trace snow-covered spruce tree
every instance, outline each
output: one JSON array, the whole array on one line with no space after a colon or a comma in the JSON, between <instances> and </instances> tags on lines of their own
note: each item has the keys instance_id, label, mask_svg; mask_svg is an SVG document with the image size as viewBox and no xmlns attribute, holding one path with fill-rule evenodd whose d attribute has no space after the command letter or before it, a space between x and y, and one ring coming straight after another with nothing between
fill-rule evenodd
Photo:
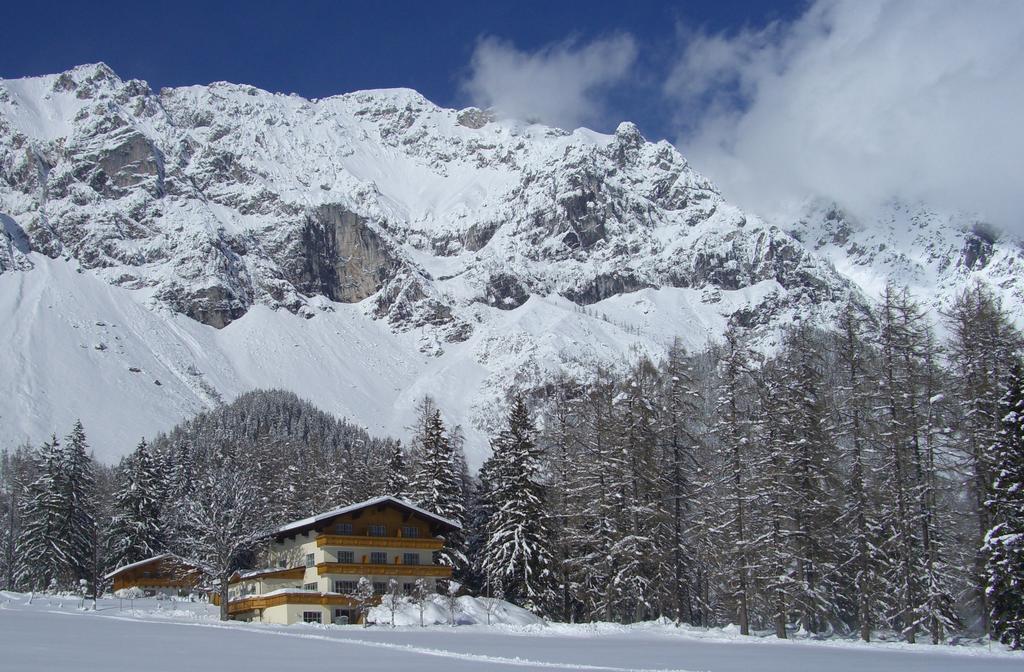
<instances>
[{"instance_id":1,"label":"snow-covered spruce tree","mask_svg":"<svg viewBox=\"0 0 1024 672\"><path fill-rule=\"evenodd\" d=\"M228 450L223 450L194 482L190 491L185 499L174 502L168 516L171 528L170 549L189 563L198 568L219 593L221 620L228 620L228 581L232 572L240 567L240 563L247 554L252 552L268 530L268 506L263 485L256 480L253 474L240 467L235 456Z\"/></svg>"},{"instance_id":2,"label":"snow-covered spruce tree","mask_svg":"<svg viewBox=\"0 0 1024 672\"><path fill-rule=\"evenodd\" d=\"M36 476L26 489L20 505L21 526L16 547L16 561L15 584L23 590L37 591L46 590L68 576L71 562L66 541L62 536L66 511L63 460L63 448L54 434L49 442L45 442L35 454Z\"/></svg>"},{"instance_id":3,"label":"snow-covered spruce tree","mask_svg":"<svg viewBox=\"0 0 1024 672\"><path fill-rule=\"evenodd\" d=\"M184 499L193 488L195 479L199 468L196 463L195 451L189 440L182 440L166 447L164 451L163 468L164 475L161 481L163 500L175 502ZM149 449L155 453L157 449L151 445Z\"/></svg>"},{"instance_id":4,"label":"snow-covered spruce tree","mask_svg":"<svg viewBox=\"0 0 1024 672\"><path fill-rule=\"evenodd\" d=\"M879 471L875 417L875 378L877 374L877 363L874 350L869 345L872 316L867 309L851 301L841 311L836 322L833 347L838 370L834 390L837 399L835 437L839 452L838 457L846 470L842 509L837 520L837 528L847 531L846 546L847 560L845 572L850 583L851 597L855 606L854 621L858 625L861 639L867 643L886 611L887 596L883 588L884 559L881 555L878 482L888 476Z\"/></svg>"},{"instance_id":5,"label":"snow-covered spruce tree","mask_svg":"<svg viewBox=\"0 0 1024 672\"><path fill-rule=\"evenodd\" d=\"M13 452L0 451L0 589L16 590L15 575L17 568L17 557L16 550L20 528L20 511L26 487L34 478L32 473L33 465L33 449L27 445L16 448Z\"/></svg>"},{"instance_id":6,"label":"snow-covered spruce tree","mask_svg":"<svg viewBox=\"0 0 1024 672\"><path fill-rule=\"evenodd\" d=\"M384 490L384 494L399 498L408 498L409 482L406 464L405 453L400 441L395 441L387 462Z\"/></svg>"},{"instance_id":7,"label":"snow-covered spruce tree","mask_svg":"<svg viewBox=\"0 0 1024 672\"><path fill-rule=\"evenodd\" d=\"M10 455L5 451L0 451L0 589L13 590L13 574L14 540L16 530L15 495L10 485L13 480L10 473Z\"/></svg>"},{"instance_id":8,"label":"snow-covered spruce tree","mask_svg":"<svg viewBox=\"0 0 1024 672\"><path fill-rule=\"evenodd\" d=\"M1024 366L1019 360L1013 363L1005 394L1000 403L1001 428L992 449L994 480L986 506L992 526L985 538L988 602L990 606L990 623L994 637L1016 649L1024 648Z\"/></svg>"},{"instance_id":9,"label":"snow-covered spruce tree","mask_svg":"<svg viewBox=\"0 0 1024 672\"><path fill-rule=\"evenodd\" d=\"M67 545L68 574L63 583L67 589L75 589L83 579L96 591L100 573L96 563L98 534L98 525L96 515L96 503L97 493L94 461L88 452L88 445L81 421L76 421L70 434L65 438L63 467L64 473L63 484L66 489L63 498L65 507L61 532Z\"/></svg>"},{"instance_id":10,"label":"snow-covered spruce tree","mask_svg":"<svg viewBox=\"0 0 1024 672\"><path fill-rule=\"evenodd\" d=\"M417 402L415 409L415 418L412 424L407 428L410 440L406 456L406 466L408 477L408 486L407 493L410 501L417 502L430 495L430 485L426 479L425 472L422 465L425 459L427 437L430 435L433 418L438 409L436 404L431 396L426 395Z\"/></svg>"},{"instance_id":11,"label":"snow-covered spruce tree","mask_svg":"<svg viewBox=\"0 0 1024 672\"><path fill-rule=\"evenodd\" d=\"M465 451L466 445L466 438L461 425L454 425L448 435L451 446L453 464L452 469L458 481L458 486L462 499L463 516L465 517L472 498L472 492L475 485L475 479L470 473ZM465 549L465 538L464 533L460 533L459 540L462 548Z\"/></svg>"},{"instance_id":12,"label":"snow-covered spruce tree","mask_svg":"<svg viewBox=\"0 0 1024 672\"><path fill-rule=\"evenodd\" d=\"M123 460L117 476L117 487L114 496L115 510L107 535L106 562L109 570L151 557L163 551L165 545L164 532L161 522L161 506L160 479L155 461L144 438L132 454Z\"/></svg>"},{"instance_id":13,"label":"snow-covered spruce tree","mask_svg":"<svg viewBox=\"0 0 1024 672\"><path fill-rule=\"evenodd\" d=\"M996 296L982 284L979 283L961 293L945 318L950 332L949 357L954 377L952 392L961 410L958 435L970 473L968 487L972 493L973 511L976 521L976 551L974 559L973 589L986 631L988 631L987 618L990 608L986 601L987 547L982 540L992 527L986 502L991 496L990 490L994 481L992 448L1001 429L999 413L999 400L1005 387L1005 363L1012 360L1015 352L1021 347L1021 335L1013 326Z\"/></svg>"},{"instance_id":14,"label":"snow-covered spruce tree","mask_svg":"<svg viewBox=\"0 0 1024 672\"><path fill-rule=\"evenodd\" d=\"M460 524L465 521L464 494L462 490L464 458L456 454L446 433L440 410L434 408L422 426L422 435L414 437L414 444L420 448L410 485L410 496L417 505ZM438 553L437 561L441 564L453 567L453 572L457 578L466 570L468 563L464 548L464 540L460 532L456 531L450 534L444 549Z\"/></svg>"},{"instance_id":15,"label":"snow-covered spruce tree","mask_svg":"<svg viewBox=\"0 0 1024 672\"><path fill-rule=\"evenodd\" d=\"M463 583L470 591L485 594L488 588L483 566L483 552L486 542L486 531L488 522L493 512L490 507L491 495L486 489L493 480L487 474L489 468L494 465L489 459L481 466L471 491L467 514L466 553L468 561L467 568L462 577Z\"/></svg>"},{"instance_id":16,"label":"snow-covered spruce tree","mask_svg":"<svg viewBox=\"0 0 1024 672\"><path fill-rule=\"evenodd\" d=\"M493 452L485 476L489 479L485 487L491 499L489 506L493 512L487 523L487 539L483 550L482 571L489 581L500 580L508 599L539 613L548 613L556 601L550 533L546 525L546 515L543 491L539 479L540 457L533 423L523 398L518 395L513 400L508 419L508 425L492 443Z\"/></svg>"}]
</instances>

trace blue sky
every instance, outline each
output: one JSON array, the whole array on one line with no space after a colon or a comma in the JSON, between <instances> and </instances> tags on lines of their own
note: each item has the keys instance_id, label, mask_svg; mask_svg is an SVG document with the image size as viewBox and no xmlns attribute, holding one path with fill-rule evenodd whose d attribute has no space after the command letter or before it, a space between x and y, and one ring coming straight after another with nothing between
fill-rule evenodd
<instances>
[{"instance_id":1,"label":"blue sky","mask_svg":"<svg viewBox=\"0 0 1024 672\"><path fill-rule=\"evenodd\" d=\"M423 2L300 2L109 2L10 2L4 10L4 55L0 62L0 78L60 72L80 63L104 61L123 77L145 79L155 88L225 80L316 98L365 88L412 87L443 106L460 106L469 102L462 86L479 39L496 36L527 52L569 39L583 43L611 35L630 34L647 47L637 58L652 68L649 76L615 92L608 119L598 120L614 128L613 117L634 119L651 136L669 136L673 133L662 104L642 91L658 85L658 53L675 50L680 25L712 31L732 30L798 14L805 2L720 0L713 2L659 2L640 0L628 3L593 0L586 2Z\"/></svg>"},{"instance_id":2,"label":"blue sky","mask_svg":"<svg viewBox=\"0 0 1024 672\"><path fill-rule=\"evenodd\" d=\"M412 87L443 107L479 105L508 118L535 120L570 129L583 125L608 133L622 120L634 120L649 139L667 139L739 205L765 215L789 213L807 198L826 197L869 220L894 199L975 213L982 219L1024 232L1024 123L1024 0L707 0L703 2L608 1L374 2L106 2L8 3L4 10L0 78L60 72L80 63L105 61L122 77L145 79L155 88L225 80L313 98L368 88Z\"/></svg>"}]
</instances>

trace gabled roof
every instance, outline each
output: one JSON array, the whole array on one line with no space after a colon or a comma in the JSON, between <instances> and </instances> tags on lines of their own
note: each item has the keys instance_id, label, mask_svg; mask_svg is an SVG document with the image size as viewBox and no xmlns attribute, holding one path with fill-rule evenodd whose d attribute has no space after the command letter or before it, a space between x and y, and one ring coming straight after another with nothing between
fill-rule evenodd
<instances>
[{"instance_id":1,"label":"gabled roof","mask_svg":"<svg viewBox=\"0 0 1024 672\"><path fill-rule=\"evenodd\" d=\"M353 504L287 524L274 531L275 536L287 535L300 533L316 526L317 524L342 515L382 504L391 504L397 507L419 515L442 526L452 529L461 529L461 525L457 522L443 517L423 509L408 501L391 496L382 496L354 504Z\"/></svg>"},{"instance_id":2,"label":"gabled roof","mask_svg":"<svg viewBox=\"0 0 1024 672\"><path fill-rule=\"evenodd\" d=\"M171 553L164 553L119 567L104 576L104 579L110 579L126 571L150 564L168 558L174 558L180 562L185 563L182 559Z\"/></svg>"}]
</instances>

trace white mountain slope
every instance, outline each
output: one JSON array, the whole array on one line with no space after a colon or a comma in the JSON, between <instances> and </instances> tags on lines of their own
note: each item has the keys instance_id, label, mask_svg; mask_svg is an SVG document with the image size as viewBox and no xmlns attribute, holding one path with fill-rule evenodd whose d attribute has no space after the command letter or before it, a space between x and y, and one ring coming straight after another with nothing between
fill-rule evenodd
<instances>
[{"instance_id":1,"label":"white mountain slope","mask_svg":"<svg viewBox=\"0 0 1024 672\"><path fill-rule=\"evenodd\" d=\"M597 363L620 364L635 351L659 355L675 335L697 348L735 322L766 344L796 312L827 318L855 287L832 266L850 269L854 256L839 243L811 244L808 227L826 227L815 219L794 226L798 236L735 209L667 143L648 144L628 122L612 136L492 120L484 111L440 109L410 90L365 91L314 101L229 84L151 91L144 82L121 80L102 63L47 77L0 81L0 337L9 345L0 354L0 441L4 446L63 432L81 416L99 457L111 459L130 450L136 440L252 387L284 387L376 431L403 435L416 399L434 394L450 419L466 427L471 463L480 463L507 388L537 389L562 370L585 377ZM974 275L1019 292L1019 275L985 274L967 264L967 273L942 272L957 287ZM1009 247L997 241L989 258Z\"/></svg>"},{"instance_id":2,"label":"white mountain slope","mask_svg":"<svg viewBox=\"0 0 1024 672\"><path fill-rule=\"evenodd\" d=\"M958 294L973 282L983 282L997 294L1018 325L1024 326L1024 240L988 225L969 214L939 212L922 205L892 204L870 221L859 221L832 203L810 203L794 221L780 224L803 242L808 249L825 258L869 296L879 298L888 278L907 286L937 315L949 307Z\"/></svg>"}]
</instances>

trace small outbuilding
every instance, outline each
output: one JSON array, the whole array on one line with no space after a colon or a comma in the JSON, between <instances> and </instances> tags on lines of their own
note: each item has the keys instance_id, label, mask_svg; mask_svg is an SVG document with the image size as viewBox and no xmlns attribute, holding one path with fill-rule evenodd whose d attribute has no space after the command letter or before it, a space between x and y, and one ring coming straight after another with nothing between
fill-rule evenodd
<instances>
[{"instance_id":1,"label":"small outbuilding","mask_svg":"<svg viewBox=\"0 0 1024 672\"><path fill-rule=\"evenodd\" d=\"M184 597L196 592L200 583L201 575L197 568L172 553L165 553L120 567L107 574L104 578L112 582L113 592L133 588L143 591L146 596L162 595L169 596Z\"/></svg>"}]
</instances>

